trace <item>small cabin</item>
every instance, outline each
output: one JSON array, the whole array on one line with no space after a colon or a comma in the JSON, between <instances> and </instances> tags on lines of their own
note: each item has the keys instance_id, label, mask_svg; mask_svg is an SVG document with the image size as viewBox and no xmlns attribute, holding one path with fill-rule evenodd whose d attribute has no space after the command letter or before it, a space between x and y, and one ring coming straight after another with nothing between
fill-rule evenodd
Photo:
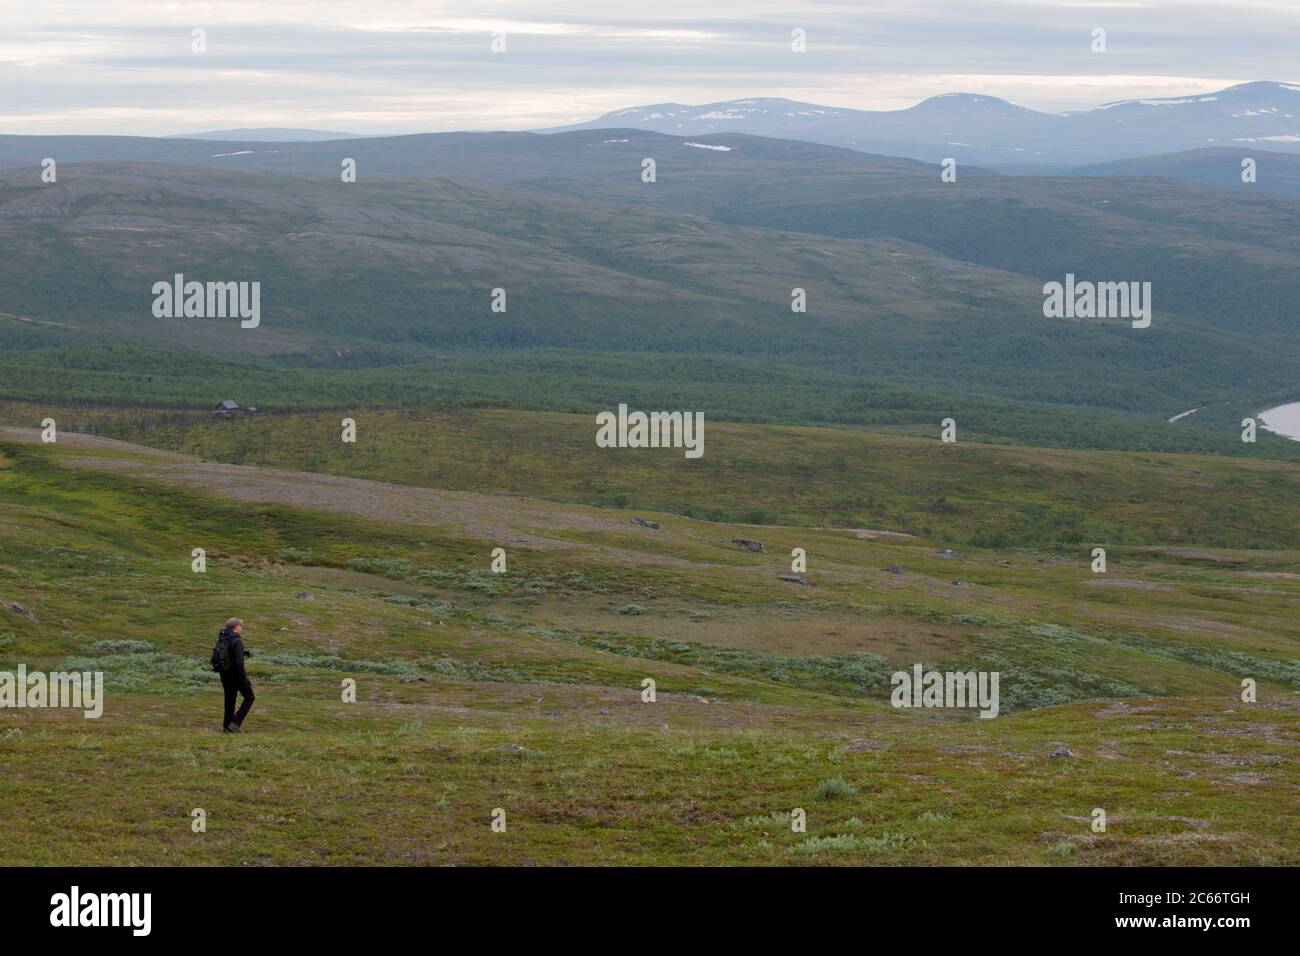
<instances>
[{"instance_id":1,"label":"small cabin","mask_svg":"<svg viewBox=\"0 0 1300 956\"><path fill-rule=\"evenodd\" d=\"M225 416L245 414L257 414L257 408L252 406L246 408L242 408L233 400L228 399L220 402L213 413L219 416Z\"/></svg>"}]
</instances>

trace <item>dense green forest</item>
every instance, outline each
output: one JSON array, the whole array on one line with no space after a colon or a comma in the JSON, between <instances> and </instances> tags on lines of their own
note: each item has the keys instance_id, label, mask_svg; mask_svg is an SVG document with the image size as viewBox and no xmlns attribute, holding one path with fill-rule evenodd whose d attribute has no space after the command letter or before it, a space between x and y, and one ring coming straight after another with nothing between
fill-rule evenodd
<instances>
[{"instance_id":1,"label":"dense green forest","mask_svg":"<svg viewBox=\"0 0 1300 956\"><path fill-rule=\"evenodd\" d=\"M226 398L267 411L308 409L497 407L592 413L625 402L632 408L705 410L709 421L819 423L937 436L944 417L957 420L960 439L1058 447L1196 452L1300 460L1300 445L1260 430L1256 444L1243 444L1237 427L1242 413L1231 407L1206 408L1189 421L1172 424L1121 411L974 397L953 389L919 389L866 381L838 373L736 357L546 350L471 354L371 368L286 367L266 361L214 358L193 352L140 349L121 345L6 352L0 359L0 398L100 405L209 409ZM8 416L8 424L36 424Z\"/></svg>"},{"instance_id":2,"label":"dense green forest","mask_svg":"<svg viewBox=\"0 0 1300 956\"><path fill-rule=\"evenodd\" d=\"M253 159L271 172L118 163L70 164L48 189L11 170L0 172L0 395L202 408L226 397L267 408L488 406L583 411L628 404L700 410L713 420L829 423L930 433L944 417L957 417L964 437L1029 444L1293 457L1297 446L1264 434L1255 446L1239 441L1241 419L1300 396L1294 304L1300 294L1300 204L1195 186L1130 179L1007 177L972 172L947 186L922 165L826 148L741 137L732 153L674 156L653 188L627 174L631 158L672 138L653 136L595 151L585 137L511 137L429 138L450 178L428 178L420 150L390 158L396 179L365 178L348 188L318 175L320 143ZM1069 272L1081 278L1152 282L1152 327L1135 331L1126 320L1045 319L1041 286ZM179 272L191 279L260 282L261 325L249 331L230 318L156 319L151 313L153 283ZM497 287L509 295L506 313L488 308ZM806 293L806 312L790 308L796 288ZM1193 407L1201 411L1172 427L1166 420Z\"/></svg>"}]
</instances>

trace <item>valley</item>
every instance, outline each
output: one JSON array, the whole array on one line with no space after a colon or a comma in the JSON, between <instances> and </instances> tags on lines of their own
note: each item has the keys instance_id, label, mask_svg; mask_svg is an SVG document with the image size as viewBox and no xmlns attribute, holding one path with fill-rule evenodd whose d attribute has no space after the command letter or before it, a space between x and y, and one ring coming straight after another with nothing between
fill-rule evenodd
<instances>
[{"instance_id":1,"label":"valley","mask_svg":"<svg viewBox=\"0 0 1300 956\"><path fill-rule=\"evenodd\" d=\"M333 891L370 911L421 913L430 880L343 882L353 866L1281 867L1300 859L1300 418L1300 278L1300 84L1229 79L1290 61L1278 5L1217 19L1156 4L1104 4L1115 48L1090 11L923 10L925 3L800 11L811 29L722 10L532 13L499 27L473 13L412 15L382 2L277 12L275 3L214 7L210 32L164 9L109 24L103 12L25 10L0 52L10 107L0 141L0 859L9 867L194 867L154 877L160 919L189 919L209 868L336 866ZM875 899L896 921L933 914L1043 934L1107 924L1134 871L1089 872L1011 892L1011 879L911 889L891 870ZM301 935L319 888L304 897L245 892L241 899ZM966 87L1023 88L1040 110ZM1253 28L1261 39L1233 61L1227 40Z\"/></svg>"},{"instance_id":2,"label":"valley","mask_svg":"<svg viewBox=\"0 0 1300 956\"><path fill-rule=\"evenodd\" d=\"M1294 457L1294 445L1265 431L1256 446L1242 447L1238 423L1256 409L1292 399L1298 344L1286 331L1295 290L1295 203L1149 180L972 176L948 185L919 164L805 144L733 136L735 151L685 150L659 184L644 185L634 173L645 151L680 146L672 137L643 133L593 152L589 134L417 137L453 178L366 177L351 185L287 172L213 170L146 163L65 164L60 183L34 187L13 169L0 172L3 395L210 408L233 386L259 409L333 405L487 406L592 412L624 400L662 408L689 402L711 418L914 428L961 410L967 437L1021 444ZM1157 305L1149 328L1133 329L1122 319L1044 318L1043 285L1073 273L1084 281L1142 278ZM210 283L257 283L260 310L237 322L194 315L155 316L153 288L178 274ZM1203 411L1171 428L1167 419L1195 404ZM382 153L394 165L429 151ZM807 312L791 309L801 289Z\"/></svg>"}]
</instances>

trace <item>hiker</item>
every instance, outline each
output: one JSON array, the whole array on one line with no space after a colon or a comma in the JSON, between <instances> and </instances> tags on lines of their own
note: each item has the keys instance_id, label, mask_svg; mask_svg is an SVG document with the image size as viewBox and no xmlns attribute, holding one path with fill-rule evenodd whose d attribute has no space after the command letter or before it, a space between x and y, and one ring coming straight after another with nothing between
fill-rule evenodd
<instances>
[{"instance_id":1,"label":"hiker","mask_svg":"<svg viewBox=\"0 0 1300 956\"><path fill-rule=\"evenodd\" d=\"M244 659L253 655L245 650L242 639L242 619L231 617L220 632L213 653L213 669L219 672L224 692L224 706L223 733L242 733L241 726L255 699L254 693L244 667ZM237 694L242 694L243 700L239 710L235 713L235 702Z\"/></svg>"}]
</instances>

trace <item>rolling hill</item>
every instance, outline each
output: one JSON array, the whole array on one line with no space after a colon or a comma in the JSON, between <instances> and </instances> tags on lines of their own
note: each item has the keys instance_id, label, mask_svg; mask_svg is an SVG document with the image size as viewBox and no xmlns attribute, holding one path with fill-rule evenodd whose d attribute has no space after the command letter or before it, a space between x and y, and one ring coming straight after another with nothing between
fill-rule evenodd
<instances>
[{"instance_id":1,"label":"rolling hill","mask_svg":"<svg viewBox=\"0 0 1300 956\"><path fill-rule=\"evenodd\" d=\"M1105 177L1157 177L1236 190L1243 193L1256 192L1273 193L1295 197L1300 196L1300 156L1266 150L1218 147L1157 156L1141 157L1085 166L1071 171L1070 175ZM1248 156L1255 160L1256 182L1248 183L1242 180L1242 160Z\"/></svg>"},{"instance_id":2,"label":"rolling hill","mask_svg":"<svg viewBox=\"0 0 1300 956\"><path fill-rule=\"evenodd\" d=\"M5 163L51 151L62 156L58 183L40 184L36 166L0 172L0 232L8 255L0 268L0 337L12 350L6 361L11 396L47 387L49 367L91 373L95 355L42 351L128 343L153 350L182 348L265 365L375 370L363 390L386 401L407 401L435 380L459 400L574 408L611 402L631 360L660 381L641 396L660 405L690 393L714 415L742 406L731 386L754 373L784 387L749 404L749 418L911 424L958 404L984 417L979 433L1008 440L1118 442L1117 447L1146 447L1135 434L1227 434L1266 403L1291 399L1300 345L1292 336L1300 205L1284 199L1146 179L1006 177L964 168L951 184L926 165L813 144L732 134L703 139L627 133L447 134L327 143L231 144L87 137L4 139ZM1124 321L1044 320L1042 284L1071 274L1098 280L1151 281L1156 313L1151 329L1132 331ZM228 321L153 318L152 284L178 273L201 279L261 281L266 320L252 333ZM183 401L188 386L170 374L185 361L117 355L113 395L135 389L140 401ZM341 154L357 159L360 180L344 185L337 174ZM1166 429L1164 420L1193 406L1206 407L1193 423ZM495 288L508 290L507 315L488 309ZM657 182L641 182L641 159L657 158ZM810 296L806 314L790 311L795 287ZM705 396L693 362L712 363ZM525 388L519 370L552 367ZM580 388L564 366L591 374ZM155 162L107 163L105 159L145 156ZM309 389L330 396L343 379ZM205 385L197 405L222 398Z\"/></svg>"},{"instance_id":3,"label":"rolling hill","mask_svg":"<svg viewBox=\"0 0 1300 956\"><path fill-rule=\"evenodd\" d=\"M208 131L184 134L173 134L170 138L197 140L230 140L248 142L256 141L265 142L322 141L361 138L360 134L300 128L270 127L258 127Z\"/></svg>"}]
</instances>

